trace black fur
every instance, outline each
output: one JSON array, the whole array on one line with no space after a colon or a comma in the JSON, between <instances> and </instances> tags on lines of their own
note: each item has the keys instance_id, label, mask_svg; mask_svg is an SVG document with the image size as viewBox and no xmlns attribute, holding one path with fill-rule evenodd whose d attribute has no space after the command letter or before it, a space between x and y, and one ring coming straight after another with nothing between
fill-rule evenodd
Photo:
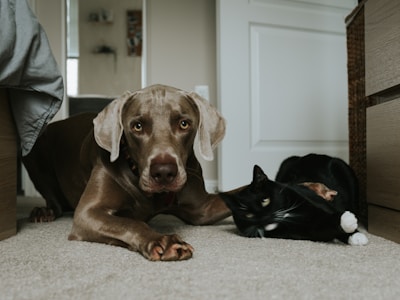
<instances>
[{"instance_id":1,"label":"black fur","mask_svg":"<svg viewBox=\"0 0 400 300\"><path fill-rule=\"evenodd\" d=\"M265 237L309 240L316 241L330 241L336 238L346 243L352 235L357 232L356 227L349 233L344 231L341 221L342 216L347 210L355 213L358 194L358 187L357 180L351 168L342 160L324 155L310 154L303 157L291 157L285 160L281 165L275 181L269 180L260 167L254 166L252 183L235 192L221 193L223 199L232 212L235 223L242 235L249 237ZM331 194L324 199L322 194L302 184L311 182L321 186L326 186L330 192L337 192L337 196Z\"/></svg>"}]
</instances>

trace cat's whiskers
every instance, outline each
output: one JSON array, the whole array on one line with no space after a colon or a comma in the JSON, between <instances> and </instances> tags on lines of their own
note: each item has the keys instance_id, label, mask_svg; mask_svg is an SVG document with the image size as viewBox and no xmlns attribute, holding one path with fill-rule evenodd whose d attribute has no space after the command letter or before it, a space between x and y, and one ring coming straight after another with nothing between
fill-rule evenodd
<instances>
[{"instance_id":1,"label":"cat's whiskers","mask_svg":"<svg viewBox=\"0 0 400 300\"><path fill-rule=\"evenodd\" d=\"M258 228L257 231L259 237L262 238L264 237L264 230L260 228Z\"/></svg>"},{"instance_id":2,"label":"cat's whiskers","mask_svg":"<svg viewBox=\"0 0 400 300\"><path fill-rule=\"evenodd\" d=\"M249 226L242 232L244 236L249 237L258 237L263 238L264 236L264 231L263 229L256 226Z\"/></svg>"},{"instance_id":3,"label":"cat's whiskers","mask_svg":"<svg viewBox=\"0 0 400 300\"><path fill-rule=\"evenodd\" d=\"M239 209L242 210L247 211L248 209L248 207L244 204L240 202L239 203Z\"/></svg>"},{"instance_id":4,"label":"cat's whiskers","mask_svg":"<svg viewBox=\"0 0 400 300\"><path fill-rule=\"evenodd\" d=\"M291 217L295 216L292 212L302 204L301 202L294 202L293 205L286 209L282 209L278 210L273 213L274 217L274 221L275 220L279 222L291 222L295 221Z\"/></svg>"}]
</instances>

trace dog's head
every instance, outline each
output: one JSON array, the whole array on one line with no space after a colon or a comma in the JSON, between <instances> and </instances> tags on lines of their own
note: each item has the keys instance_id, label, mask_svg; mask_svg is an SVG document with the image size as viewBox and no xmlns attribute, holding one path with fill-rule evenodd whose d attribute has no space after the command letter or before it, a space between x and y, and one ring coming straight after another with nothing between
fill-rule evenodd
<instances>
[{"instance_id":1,"label":"dog's head","mask_svg":"<svg viewBox=\"0 0 400 300\"><path fill-rule=\"evenodd\" d=\"M134 162L140 177L139 185L142 190L151 193L180 190L185 183L187 177L185 168L188 158L193 152L193 145L198 146L200 155L207 160L213 160L213 150L223 137L225 133L225 121L215 108L197 94L162 85L154 85L135 92L127 92L122 96L109 104L94 120L94 134L97 145L110 152L110 161L114 162L120 155L121 140L124 135L129 155Z\"/></svg>"}]
</instances>

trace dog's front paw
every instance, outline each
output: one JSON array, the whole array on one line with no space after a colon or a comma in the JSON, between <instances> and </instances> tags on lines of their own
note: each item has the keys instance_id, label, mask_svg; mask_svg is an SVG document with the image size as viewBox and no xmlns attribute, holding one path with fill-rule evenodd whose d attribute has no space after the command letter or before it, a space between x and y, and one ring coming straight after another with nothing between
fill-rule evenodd
<instances>
[{"instance_id":1,"label":"dog's front paw","mask_svg":"<svg viewBox=\"0 0 400 300\"><path fill-rule=\"evenodd\" d=\"M56 218L56 216L54 212L51 208L45 207L34 207L31 212L29 217L29 221L34 223L51 222L55 220Z\"/></svg>"},{"instance_id":2,"label":"dog's front paw","mask_svg":"<svg viewBox=\"0 0 400 300\"><path fill-rule=\"evenodd\" d=\"M353 232L357 229L358 225L358 223L357 219L354 214L349 211L345 211L342 215L340 224L344 232L348 233L352 233Z\"/></svg>"},{"instance_id":3,"label":"dog's front paw","mask_svg":"<svg viewBox=\"0 0 400 300\"><path fill-rule=\"evenodd\" d=\"M147 249L147 253L144 253L146 257L150 260L155 261L168 261L185 260L191 258L193 254L194 249L191 245L183 241L179 236L174 234L175 235L166 235L162 236L157 240L149 243Z\"/></svg>"}]
</instances>

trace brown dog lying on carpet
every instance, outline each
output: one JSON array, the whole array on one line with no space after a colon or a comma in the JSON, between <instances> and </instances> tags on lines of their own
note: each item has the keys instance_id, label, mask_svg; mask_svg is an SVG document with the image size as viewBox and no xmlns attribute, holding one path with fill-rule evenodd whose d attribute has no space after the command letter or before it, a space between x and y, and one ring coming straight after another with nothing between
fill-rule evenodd
<instances>
[{"instance_id":1,"label":"brown dog lying on carpet","mask_svg":"<svg viewBox=\"0 0 400 300\"><path fill-rule=\"evenodd\" d=\"M35 186L45 199L47 208L35 208L30 217L35 222L51 221L62 215L63 211L75 210L72 230L68 239L90 241L122 246L139 253L151 260L183 260L192 257L193 248L176 235L163 235L152 230L145 222L160 213L172 214L190 224L202 225L214 223L229 216L230 212L218 195L206 193L201 167L194 154L193 145L198 144L202 156L208 160L213 160L213 149L225 134L225 121L209 103L196 94L161 85L154 85L135 92L127 92L121 97L113 101L98 114L83 114L50 124L39 138L30 154L22 159Z\"/></svg>"}]
</instances>

